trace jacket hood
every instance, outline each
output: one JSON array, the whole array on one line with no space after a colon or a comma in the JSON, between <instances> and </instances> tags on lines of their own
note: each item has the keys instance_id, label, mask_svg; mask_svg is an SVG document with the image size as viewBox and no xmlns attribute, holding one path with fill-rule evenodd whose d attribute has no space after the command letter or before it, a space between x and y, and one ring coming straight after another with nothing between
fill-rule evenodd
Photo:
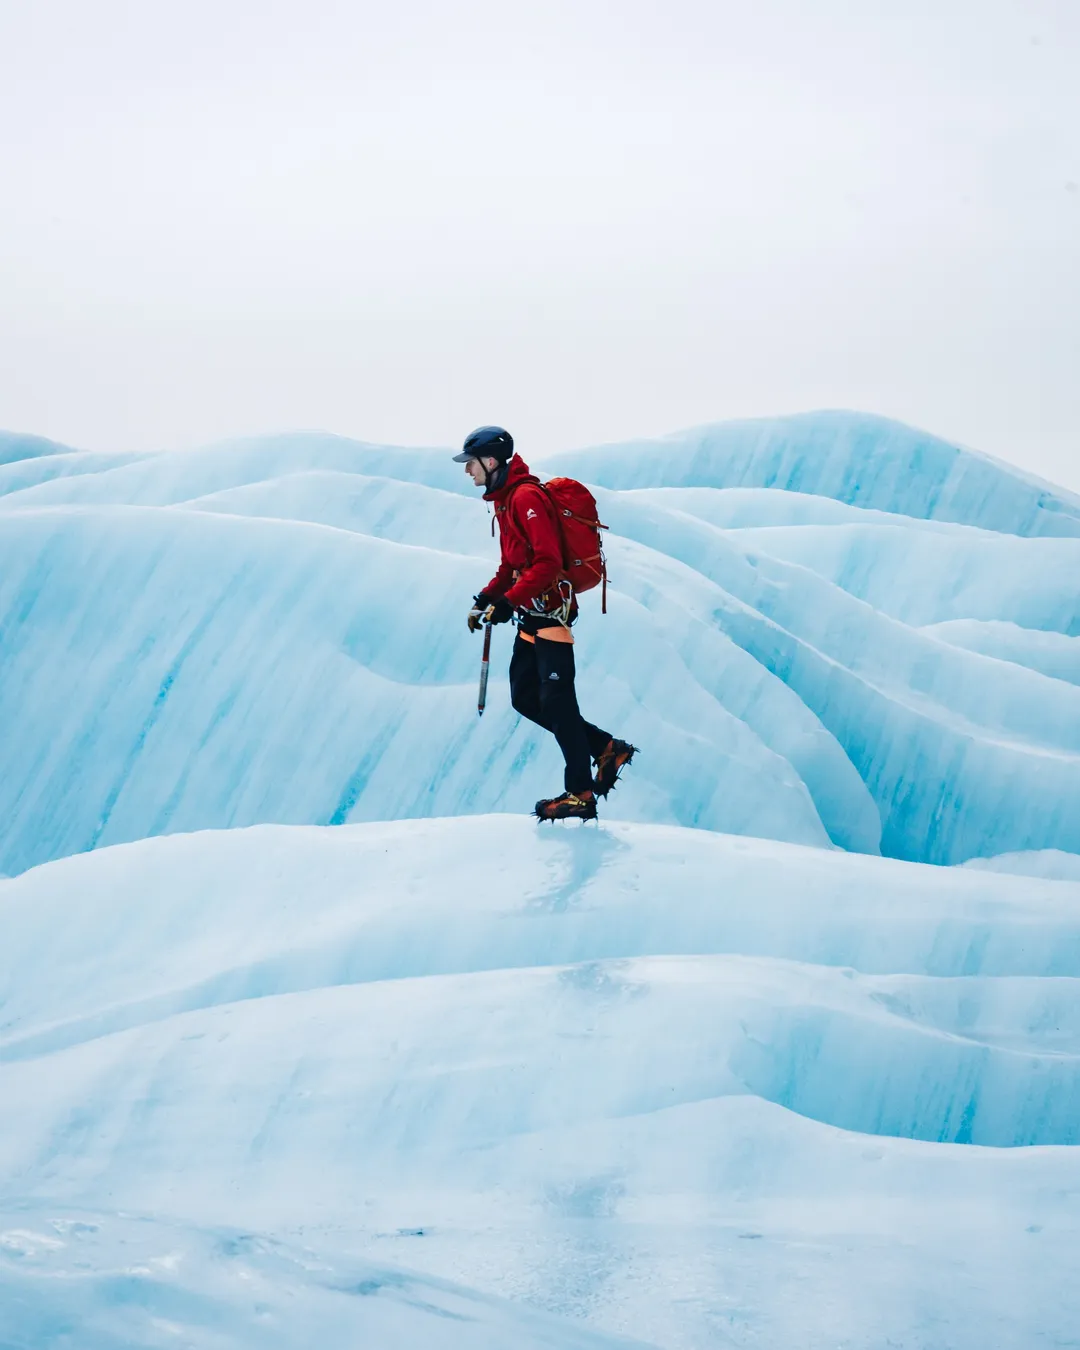
<instances>
[{"instance_id":1,"label":"jacket hood","mask_svg":"<svg viewBox=\"0 0 1080 1350\"><path fill-rule=\"evenodd\" d=\"M519 455L515 454L513 458L508 462L506 476L500 487L493 491L486 491L483 495L483 500L496 503L501 502L511 489L526 481L539 481L531 472L528 466Z\"/></svg>"}]
</instances>

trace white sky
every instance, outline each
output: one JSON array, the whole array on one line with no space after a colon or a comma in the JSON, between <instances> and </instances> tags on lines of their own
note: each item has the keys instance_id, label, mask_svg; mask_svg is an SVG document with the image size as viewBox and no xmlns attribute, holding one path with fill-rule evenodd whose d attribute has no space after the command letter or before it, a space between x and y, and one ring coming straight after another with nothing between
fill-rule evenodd
<instances>
[{"instance_id":1,"label":"white sky","mask_svg":"<svg viewBox=\"0 0 1080 1350\"><path fill-rule=\"evenodd\" d=\"M844 406L892 414L1080 489L1080 0L476 0L456 5L429 0L0 0L0 424L93 448L175 447L253 431L321 427L375 441L451 444L480 422L503 422L525 452L662 432L727 417Z\"/></svg>"}]
</instances>

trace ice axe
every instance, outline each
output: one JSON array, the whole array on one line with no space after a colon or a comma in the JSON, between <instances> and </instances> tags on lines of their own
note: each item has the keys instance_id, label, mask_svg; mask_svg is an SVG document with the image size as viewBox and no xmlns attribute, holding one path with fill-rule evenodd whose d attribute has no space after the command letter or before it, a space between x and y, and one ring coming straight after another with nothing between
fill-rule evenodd
<instances>
[{"instance_id":1,"label":"ice axe","mask_svg":"<svg viewBox=\"0 0 1080 1350\"><path fill-rule=\"evenodd\" d=\"M490 653L492 629L492 624L488 621L484 626L484 638L478 697L478 715L482 716L485 710L490 661Z\"/></svg>"}]
</instances>

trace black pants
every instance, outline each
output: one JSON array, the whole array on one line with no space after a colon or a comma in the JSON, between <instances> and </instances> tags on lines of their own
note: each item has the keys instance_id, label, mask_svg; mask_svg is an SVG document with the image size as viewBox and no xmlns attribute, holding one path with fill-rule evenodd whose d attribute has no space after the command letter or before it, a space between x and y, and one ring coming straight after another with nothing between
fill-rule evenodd
<instances>
[{"instance_id":1,"label":"black pants","mask_svg":"<svg viewBox=\"0 0 1080 1350\"><path fill-rule=\"evenodd\" d=\"M560 747L566 764L564 782L565 790L577 793L592 787L591 757L599 756L611 738L609 733L585 721L580 712L576 698L574 649L573 644L538 638L532 644L516 636L509 672L512 705L518 713L553 733Z\"/></svg>"}]
</instances>

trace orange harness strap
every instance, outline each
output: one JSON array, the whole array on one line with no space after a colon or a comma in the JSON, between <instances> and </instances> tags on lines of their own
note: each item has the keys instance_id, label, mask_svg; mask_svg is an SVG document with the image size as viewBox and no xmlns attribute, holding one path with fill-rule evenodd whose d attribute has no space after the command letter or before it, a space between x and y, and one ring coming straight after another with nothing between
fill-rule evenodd
<instances>
[{"instance_id":1,"label":"orange harness strap","mask_svg":"<svg viewBox=\"0 0 1080 1350\"><path fill-rule=\"evenodd\" d=\"M548 641L567 643L573 644L574 639L571 633L561 625L538 629L536 636ZM518 635L521 639L529 643L535 643L535 637L519 630Z\"/></svg>"}]
</instances>

